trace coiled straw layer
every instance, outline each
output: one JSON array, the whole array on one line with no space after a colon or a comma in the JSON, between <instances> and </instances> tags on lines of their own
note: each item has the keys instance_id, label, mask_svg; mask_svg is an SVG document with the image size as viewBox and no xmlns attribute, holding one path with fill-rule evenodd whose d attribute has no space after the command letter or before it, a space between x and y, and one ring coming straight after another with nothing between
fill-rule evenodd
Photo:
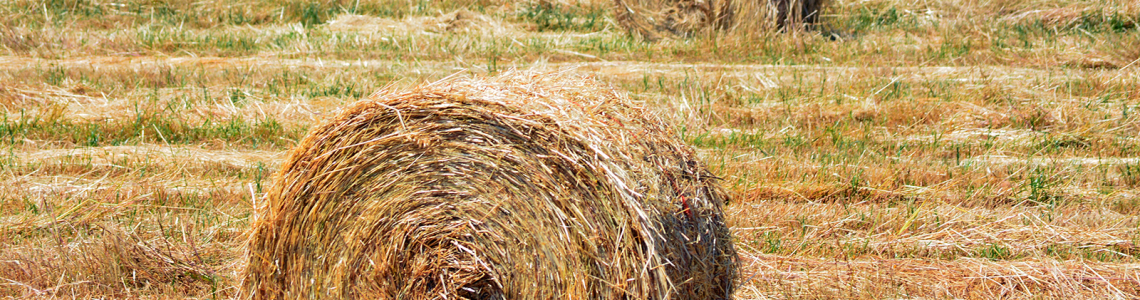
<instances>
[{"instance_id":1,"label":"coiled straw layer","mask_svg":"<svg viewBox=\"0 0 1140 300\"><path fill-rule=\"evenodd\" d=\"M331 298L432 299L728 299L733 293L737 256L721 212L726 194L670 129L620 93L600 86L591 79L559 74L507 73L498 77L479 79L448 79L403 92L373 94L315 129L290 153L254 222L244 294L257 299Z\"/></svg>"}]
</instances>

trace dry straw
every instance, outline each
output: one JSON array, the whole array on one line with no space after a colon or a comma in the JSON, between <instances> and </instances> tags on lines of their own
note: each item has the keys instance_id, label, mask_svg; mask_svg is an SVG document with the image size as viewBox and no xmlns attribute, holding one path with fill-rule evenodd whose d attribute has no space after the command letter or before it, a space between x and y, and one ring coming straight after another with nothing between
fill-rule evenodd
<instances>
[{"instance_id":1,"label":"dry straw","mask_svg":"<svg viewBox=\"0 0 1140 300\"><path fill-rule=\"evenodd\" d=\"M333 298L436 299L731 299L738 259L721 211L727 195L671 129L632 103L624 94L601 86L591 79L559 74L508 73L498 77L479 79L448 79L399 93L378 93L352 106L332 120L316 127L289 155L253 225L250 259L244 284L246 296L262 299Z\"/></svg>"},{"instance_id":2,"label":"dry straw","mask_svg":"<svg viewBox=\"0 0 1140 300\"><path fill-rule=\"evenodd\" d=\"M327 24L327 28L333 31L341 31L367 33L394 33L399 34L422 33L479 33L501 35L508 35L519 34L519 29L511 25L482 14L465 9L461 9L435 17L426 16L408 17L400 20L352 14L341 14Z\"/></svg>"},{"instance_id":3,"label":"dry straw","mask_svg":"<svg viewBox=\"0 0 1140 300\"><path fill-rule=\"evenodd\" d=\"M822 9L829 0L644 0L615 0L615 14L617 21L631 33L649 40L655 40L667 37L686 37L700 32L717 31L760 32L793 28L802 28L806 25L816 23Z\"/></svg>"}]
</instances>

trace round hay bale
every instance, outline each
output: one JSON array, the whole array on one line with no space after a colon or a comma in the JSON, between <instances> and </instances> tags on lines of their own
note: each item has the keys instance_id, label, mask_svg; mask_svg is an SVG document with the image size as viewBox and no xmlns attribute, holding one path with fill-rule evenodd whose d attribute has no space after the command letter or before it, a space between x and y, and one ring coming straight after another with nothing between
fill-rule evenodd
<instances>
[{"instance_id":1,"label":"round hay bale","mask_svg":"<svg viewBox=\"0 0 1140 300\"><path fill-rule=\"evenodd\" d=\"M820 13L828 0L756 0L750 1L734 0L615 0L615 17L619 24L633 34L648 40L656 40L667 37L686 37L705 31L737 31L750 32L785 29L794 27L807 28L812 24L816 24Z\"/></svg>"},{"instance_id":2,"label":"round hay bale","mask_svg":"<svg viewBox=\"0 0 1140 300\"><path fill-rule=\"evenodd\" d=\"M495 78L443 80L404 92L373 94L313 130L288 156L254 221L243 293L256 299L335 298L427 299L730 299L735 285L737 256L722 214L726 193L671 129L616 91L604 88L591 79L560 74L509 73Z\"/></svg>"}]
</instances>

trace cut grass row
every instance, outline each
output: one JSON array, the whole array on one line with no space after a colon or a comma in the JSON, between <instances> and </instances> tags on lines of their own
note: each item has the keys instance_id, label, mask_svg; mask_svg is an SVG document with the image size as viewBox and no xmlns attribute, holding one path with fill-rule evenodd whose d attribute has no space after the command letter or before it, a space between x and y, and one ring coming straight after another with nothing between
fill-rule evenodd
<instances>
[{"instance_id":1,"label":"cut grass row","mask_svg":"<svg viewBox=\"0 0 1140 300\"><path fill-rule=\"evenodd\" d=\"M983 258L997 261L1039 257L1061 260L1082 259L1105 262L1134 262L1140 249L1135 246L1140 238L1134 227L1140 221L1135 218L1121 218L1120 214L1100 212L1083 207L1071 206L1054 209L1026 207L964 210L942 205L920 202L890 204L847 204L755 203L742 205L731 210L738 229L734 234L744 241L740 246L753 252L827 259L856 260L880 257L953 261L962 258Z\"/></svg>"},{"instance_id":2,"label":"cut grass row","mask_svg":"<svg viewBox=\"0 0 1140 300\"><path fill-rule=\"evenodd\" d=\"M108 121L95 121L91 122L68 120L57 114L50 114L46 116L23 117L13 120L3 120L0 124L0 143L10 145L31 142L44 142L70 146L132 145L142 143L199 144L219 146L270 147L279 148L295 144L308 128L291 127L287 128L273 119L256 120L248 122L239 117L221 121L206 119L200 122L189 121L156 111L139 113L124 119L115 119Z\"/></svg>"},{"instance_id":3,"label":"cut grass row","mask_svg":"<svg viewBox=\"0 0 1140 300\"><path fill-rule=\"evenodd\" d=\"M121 298L161 295L225 295L232 292L241 251L242 234L249 223L249 190L186 192L146 179L135 179L127 182L113 181L54 191L28 192L29 183L7 180L0 190L0 200L5 226L0 232L0 243L5 244L0 254L5 260L0 269L10 284L0 285L0 294L22 297L81 297L93 295Z\"/></svg>"}]
</instances>

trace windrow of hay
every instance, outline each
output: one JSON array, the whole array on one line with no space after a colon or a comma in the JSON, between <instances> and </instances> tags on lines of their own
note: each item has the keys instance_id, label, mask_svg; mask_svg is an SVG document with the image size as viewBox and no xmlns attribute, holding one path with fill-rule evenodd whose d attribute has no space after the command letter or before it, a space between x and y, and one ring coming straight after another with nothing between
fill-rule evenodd
<instances>
[{"instance_id":1,"label":"windrow of hay","mask_svg":"<svg viewBox=\"0 0 1140 300\"><path fill-rule=\"evenodd\" d=\"M403 92L381 92L368 97L315 129L290 153L253 224L248 268L243 286L246 296L259 299L328 298L432 299L732 299L737 269L737 256L721 210L728 196L671 129L617 91L602 87L592 79L567 75L509 72L496 78L448 79Z\"/></svg>"},{"instance_id":2,"label":"windrow of hay","mask_svg":"<svg viewBox=\"0 0 1140 300\"><path fill-rule=\"evenodd\" d=\"M655 40L667 37L684 37L704 31L733 31L754 32L793 28L816 23L823 7L828 0L688 0L615 0L615 17L620 24L633 34L649 40Z\"/></svg>"},{"instance_id":3,"label":"windrow of hay","mask_svg":"<svg viewBox=\"0 0 1140 300\"><path fill-rule=\"evenodd\" d=\"M343 14L326 24L330 30L341 31L374 32L405 34L420 32L439 33L483 33L503 35L519 32L513 25L482 14L464 9L460 9L437 17L409 17L399 20L352 14Z\"/></svg>"},{"instance_id":4,"label":"windrow of hay","mask_svg":"<svg viewBox=\"0 0 1140 300\"><path fill-rule=\"evenodd\" d=\"M874 299L891 298L884 295L903 295L910 299L1137 299L1140 295L1140 269L1134 264L1104 263L1086 260L1061 261L1044 258L1029 258L1013 260L994 260L974 258L964 258L953 261L893 258L849 260L826 260L784 255L758 254L745 256L741 264L747 264L750 270L741 275L749 280L740 291L739 296L756 299L782 298L801 299Z\"/></svg>"}]
</instances>

